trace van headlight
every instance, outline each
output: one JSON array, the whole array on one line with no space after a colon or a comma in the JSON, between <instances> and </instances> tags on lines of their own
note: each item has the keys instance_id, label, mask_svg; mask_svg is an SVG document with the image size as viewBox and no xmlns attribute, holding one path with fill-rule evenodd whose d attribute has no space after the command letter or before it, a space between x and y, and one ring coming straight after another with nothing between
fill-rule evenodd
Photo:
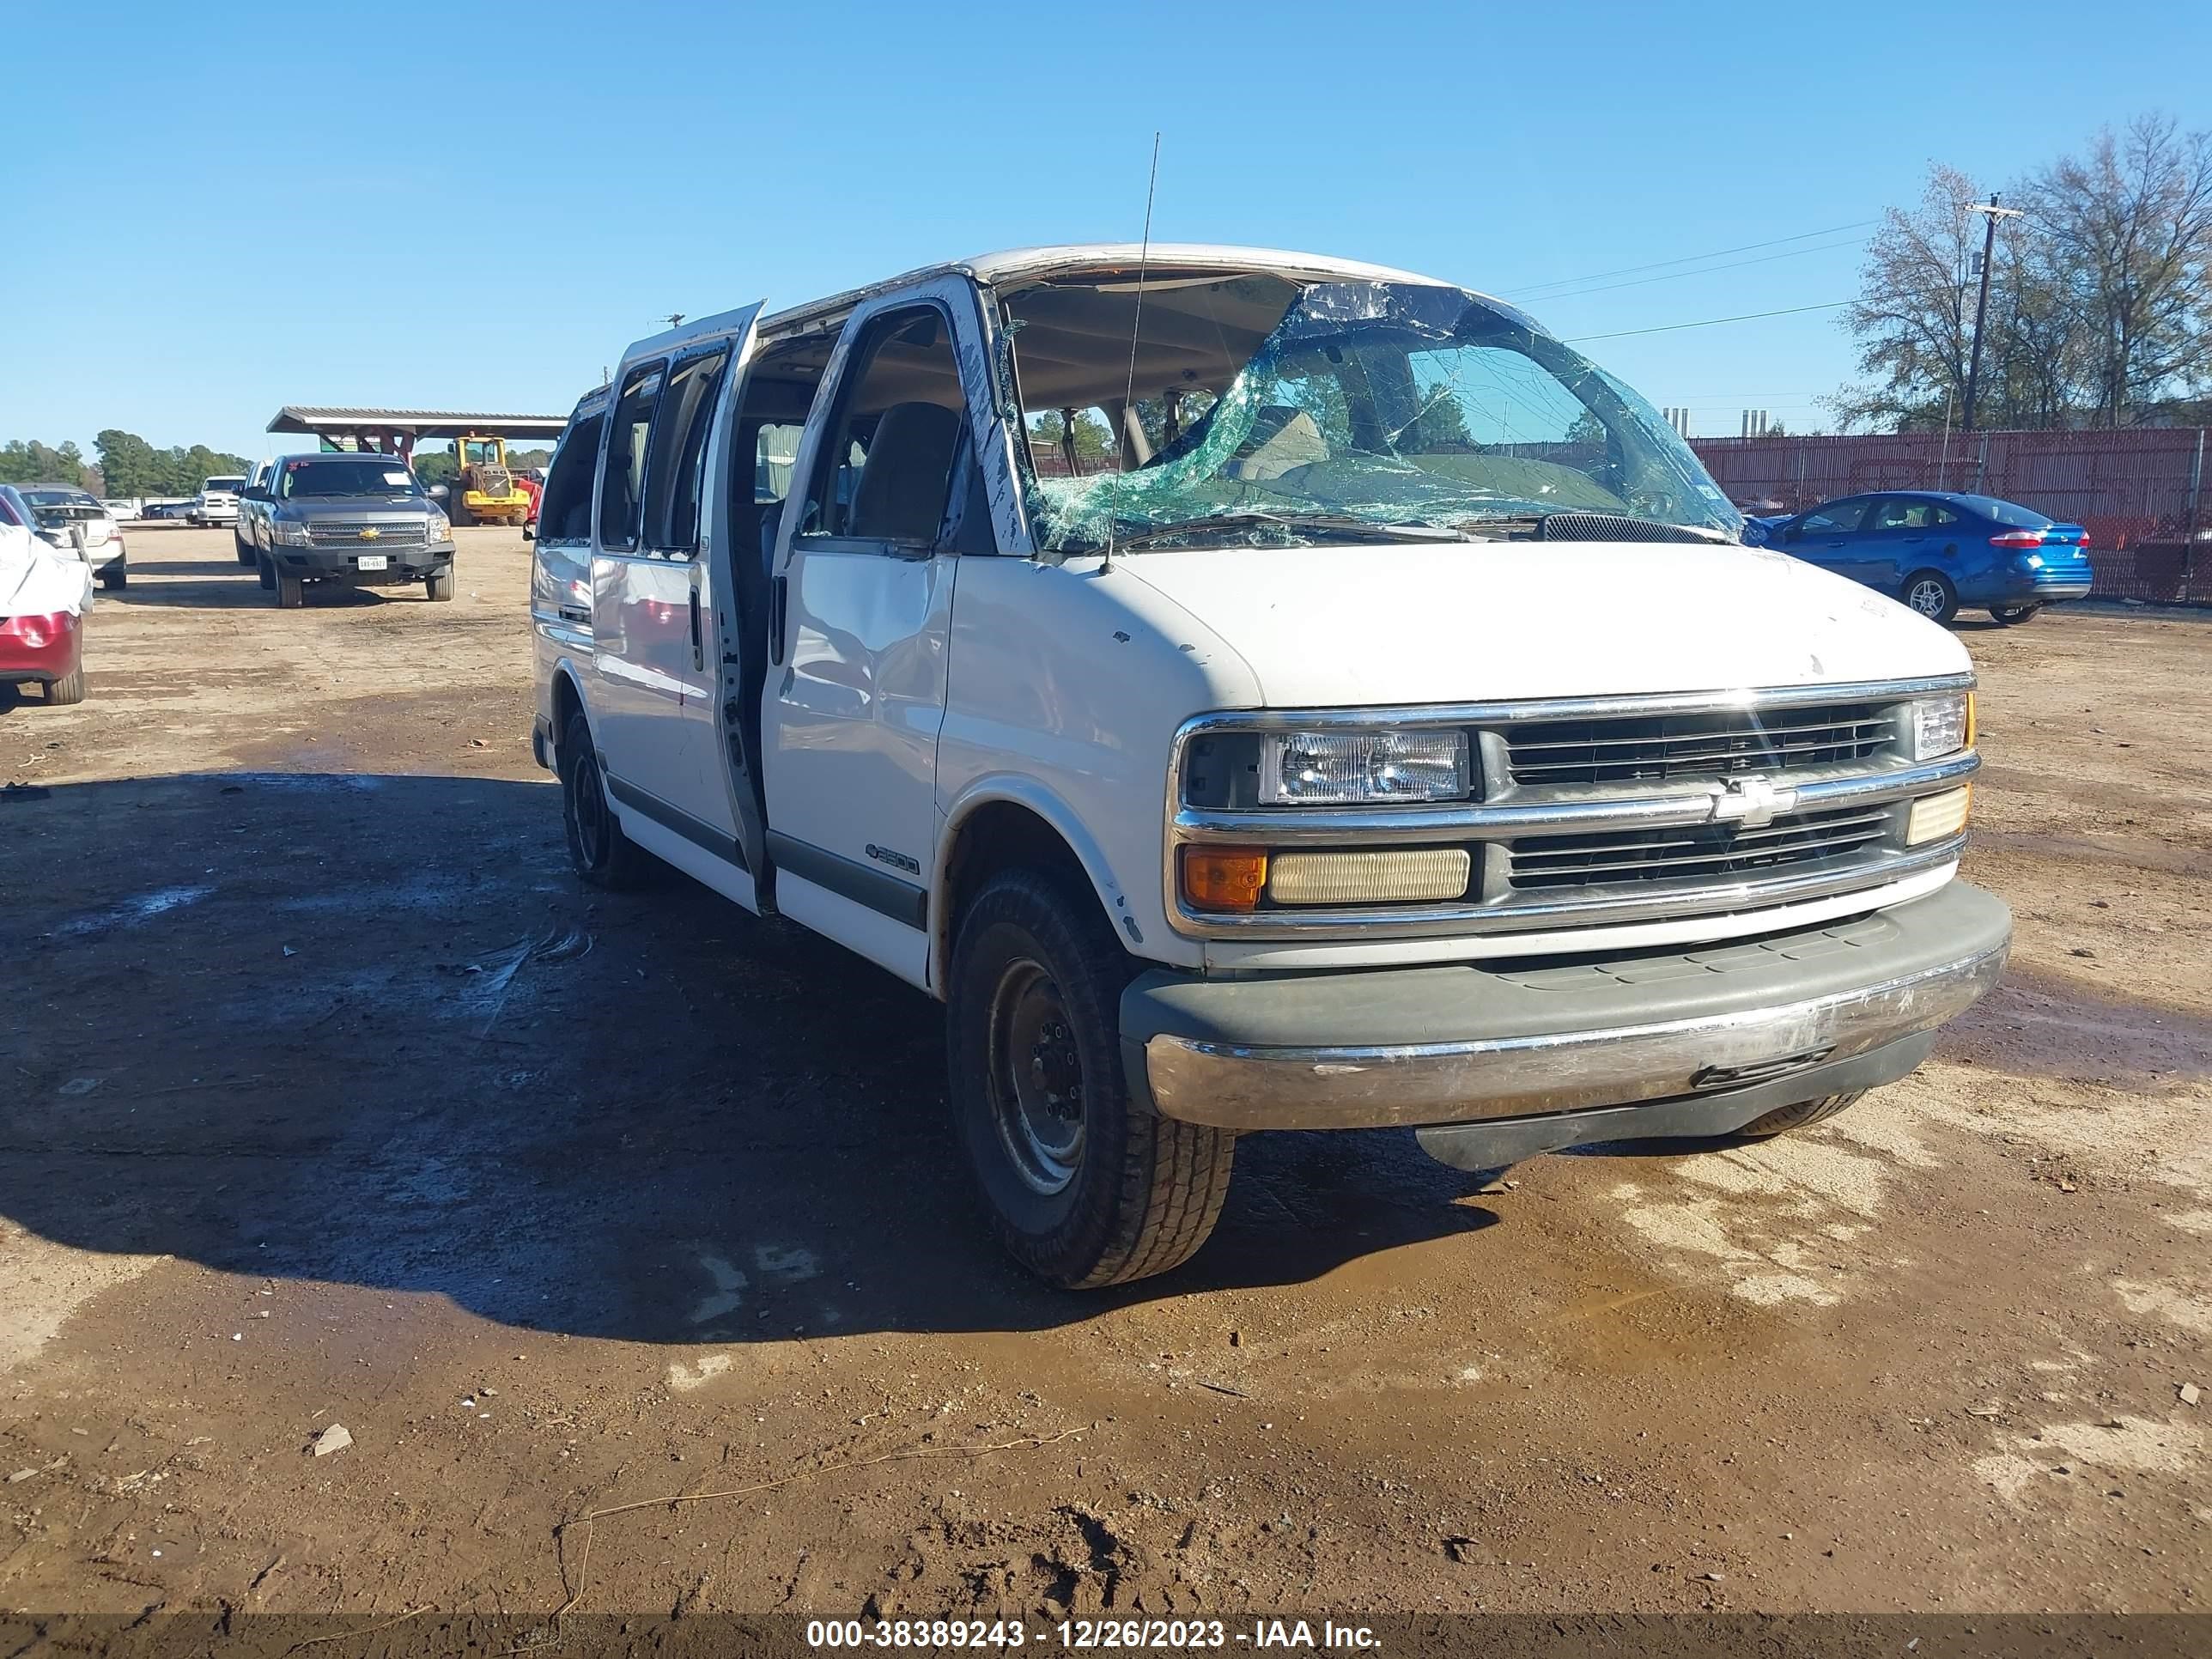
<instances>
[{"instance_id":1,"label":"van headlight","mask_svg":"<svg viewBox=\"0 0 2212 1659\"><path fill-rule=\"evenodd\" d=\"M1913 759L1917 762L1933 760L1971 747L1974 738L1974 695L1969 690L1917 700L1913 705Z\"/></svg>"},{"instance_id":2,"label":"van headlight","mask_svg":"<svg viewBox=\"0 0 2212 1659\"><path fill-rule=\"evenodd\" d=\"M1462 799L1469 796L1471 780L1468 738L1463 730L1273 732L1263 734L1260 758L1259 799L1264 805L1397 804Z\"/></svg>"}]
</instances>

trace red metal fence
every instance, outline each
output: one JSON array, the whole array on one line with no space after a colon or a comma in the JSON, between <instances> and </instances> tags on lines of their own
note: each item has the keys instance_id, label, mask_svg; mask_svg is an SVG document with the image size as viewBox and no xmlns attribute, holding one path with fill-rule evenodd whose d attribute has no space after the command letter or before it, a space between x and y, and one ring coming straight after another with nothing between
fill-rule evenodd
<instances>
[{"instance_id":1,"label":"red metal fence","mask_svg":"<svg viewBox=\"0 0 2212 1659\"><path fill-rule=\"evenodd\" d=\"M2139 428L2117 431L2013 431L1694 440L1692 447L1729 498L1752 511L1794 512L1837 497L1887 489L1947 489L1993 495L2088 528L2100 596L2212 604L2212 501L2204 501L2207 433L2201 428Z\"/></svg>"}]
</instances>

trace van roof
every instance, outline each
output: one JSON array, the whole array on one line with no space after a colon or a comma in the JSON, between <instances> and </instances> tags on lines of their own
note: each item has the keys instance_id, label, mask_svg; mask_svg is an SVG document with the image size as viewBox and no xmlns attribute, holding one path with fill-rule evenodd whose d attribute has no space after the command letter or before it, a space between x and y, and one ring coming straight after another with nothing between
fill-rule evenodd
<instances>
[{"instance_id":1,"label":"van roof","mask_svg":"<svg viewBox=\"0 0 2212 1659\"><path fill-rule=\"evenodd\" d=\"M1080 272L1153 270L1267 271L1298 277L1459 286L1408 270L1301 252L1206 243L1102 242L1015 248L925 266L764 315L757 325L763 338L784 336L837 319L863 301L883 292L945 275L965 275L986 285ZM678 344L718 323L720 317L704 317L634 343L624 352L625 362Z\"/></svg>"},{"instance_id":2,"label":"van roof","mask_svg":"<svg viewBox=\"0 0 2212 1659\"><path fill-rule=\"evenodd\" d=\"M1437 280L1389 267L1297 252L1216 244L1103 242L1027 247L998 251L923 267L768 315L760 324L763 333L775 333L847 311L878 292L940 276L964 274L984 284L999 284L1022 278L1043 278L1079 271L1157 270L1265 270L1292 276L1431 283Z\"/></svg>"}]
</instances>

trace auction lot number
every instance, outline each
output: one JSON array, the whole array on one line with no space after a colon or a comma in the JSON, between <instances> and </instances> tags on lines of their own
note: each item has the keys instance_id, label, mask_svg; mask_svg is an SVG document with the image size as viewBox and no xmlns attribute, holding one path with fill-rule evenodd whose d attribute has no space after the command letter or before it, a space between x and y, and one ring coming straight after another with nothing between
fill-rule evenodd
<instances>
[{"instance_id":1,"label":"auction lot number","mask_svg":"<svg viewBox=\"0 0 2212 1659\"><path fill-rule=\"evenodd\" d=\"M820 1649L980 1649L1021 1647L1030 1640L1030 1632L1020 1620L809 1620L805 1632L809 1646ZM1228 1645L1229 1636L1221 1620L1083 1620L1063 1621L1054 1627L1063 1649L1103 1649L1220 1648Z\"/></svg>"}]
</instances>

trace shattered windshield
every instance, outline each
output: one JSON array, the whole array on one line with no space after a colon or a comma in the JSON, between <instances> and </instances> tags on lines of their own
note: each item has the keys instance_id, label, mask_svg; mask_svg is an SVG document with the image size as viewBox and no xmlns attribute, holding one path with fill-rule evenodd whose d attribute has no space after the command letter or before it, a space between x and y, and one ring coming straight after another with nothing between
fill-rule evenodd
<instances>
[{"instance_id":1,"label":"shattered windshield","mask_svg":"<svg viewBox=\"0 0 2212 1659\"><path fill-rule=\"evenodd\" d=\"M1637 394L1509 307L1449 288L1410 283L1298 282L1272 275L1178 276L1170 271L1146 283L1139 323L1134 278L1041 284L1006 300L1012 385L1027 436L1024 487L1039 548L1065 553L1127 548L1371 539L1377 530L1436 538L1530 534L1552 514L1597 514L1735 538L1742 521L1677 434Z\"/></svg>"}]
</instances>

